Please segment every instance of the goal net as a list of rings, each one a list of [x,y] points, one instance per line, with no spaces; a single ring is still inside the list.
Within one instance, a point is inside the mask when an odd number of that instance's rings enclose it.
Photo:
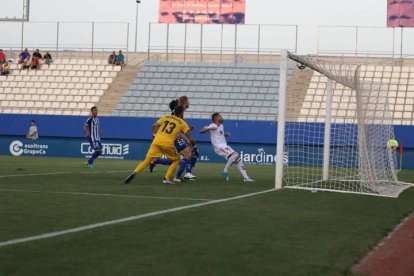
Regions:
[[[293,188],[365,194],[392,197],[396,197],[411,184],[398,181],[396,149],[387,145],[388,141],[394,138],[393,118],[388,97],[389,89],[395,78],[394,72],[400,72],[399,66],[388,64],[375,65],[369,64],[348,64],[321,60],[306,56],[300,56],[285,52],[286,56],[282,56],[280,93],[279,98],[277,156],[287,156],[287,165],[277,161],[276,176],[276,188]],[[284,68],[288,62],[294,62],[300,65],[303,76],[299,76],[298,80],[308,77],[311,85],[302,89],[287,88],[287,83],[284,78]],[[294,81],[294,75],[290,81]]]

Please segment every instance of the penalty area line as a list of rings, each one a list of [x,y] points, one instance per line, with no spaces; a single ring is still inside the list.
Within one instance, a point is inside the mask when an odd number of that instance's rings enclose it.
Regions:
[[[38,235],[4,241],[0,243],[0,247],[1,247],[34,241],[52,238],[59,236],[76,233],[99,228],[107,226],[133,221],[164,214],[176,212],[184,210],[196,208],[220,203],[227,202],[235,200],[242,199],[272,192],[277,191],[274,187],[273,189],[247,194],[221,199],[200,203],[178,207],[173,208],[160,211],[152,212],[134,216],[98,223],[83,226],[59,231],[46,233]]]

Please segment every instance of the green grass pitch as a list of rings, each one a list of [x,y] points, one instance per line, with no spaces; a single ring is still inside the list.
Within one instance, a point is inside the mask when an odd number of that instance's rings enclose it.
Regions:
[[[285,189],[243,198],[162,214],[54,237],[4,246],[0,246],[0,275],[343,275],[352,275],[351,268],[403,219],[414,211],[414,188],[403,192],[397,199],[349,194],[323,192],[313,193],[306,191]],[[83,159],[9,157],[2,156],[0,162],[0,243],[7,241],[145,214],[268,190],[274,187],[274,166],[247,165],[249,174],[257,182],[244,182],[236,168],[230,169],[230,182],[224,182],[219,173],[224,164],[198,164],[194,172],[198,177],[196,181],[186,182],[173,186],[161,184],[166,167],[157,166],[153,174],[145,171],[138,175],[130,185],[123,185],[123,180],[137,163],[133,161],[98,160],[94,171],[84,168]],[[402,180],[414,182],[414,171],[404,171],[400,173]]]

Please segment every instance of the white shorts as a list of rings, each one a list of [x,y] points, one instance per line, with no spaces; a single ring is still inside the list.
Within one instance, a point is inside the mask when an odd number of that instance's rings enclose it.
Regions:
[[[226,159],[235,152],[230,146],[227,146],[223,147],[215,147],[214,150],[217,155],[221,156]]]

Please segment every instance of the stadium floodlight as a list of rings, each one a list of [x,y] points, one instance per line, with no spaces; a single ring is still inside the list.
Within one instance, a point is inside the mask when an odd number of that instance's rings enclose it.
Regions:
[[[389,88],[393,81],[393,72],[402,72],[400,65],[382,63],[376,66],[369,64],[348,64],[321,60],[306,56],[300,56],[284,51],[281,58],[277,148],[277,158],[275,188],[284,188],[308,189],[314,191],[331,191],[393,197],[397,197],[404,189],[411,187],[411,184],[399,181],[397,175],[396,151],[387,147],[387,141],[394,136],[393,117],[388,100]],[[287,69],[289,61],[302,65],[301,72],[307,71],[325,85],[326,89],[308,89],[319,93],[308,102],[309,106],[318,106],[314,110],[310,109],[296,116],[290,116],[286,110],[296,110],[290,106],[299,102],[288,101],[287,84]],[[288,155],[288,161],[286,165],[278,159]],[[302,111],[304,101],[298,109]]]

